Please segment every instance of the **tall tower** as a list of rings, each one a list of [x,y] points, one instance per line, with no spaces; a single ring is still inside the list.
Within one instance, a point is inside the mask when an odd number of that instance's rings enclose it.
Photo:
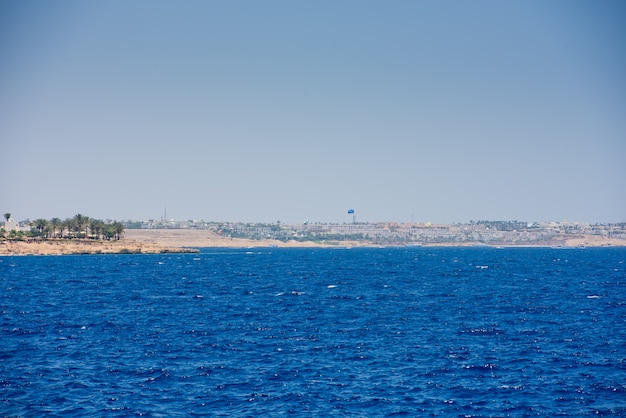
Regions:
[[[353,224],[356,223],[356,217],[355,210],[353,209],[349,209],[347,213],[352,215],[352,222]]]

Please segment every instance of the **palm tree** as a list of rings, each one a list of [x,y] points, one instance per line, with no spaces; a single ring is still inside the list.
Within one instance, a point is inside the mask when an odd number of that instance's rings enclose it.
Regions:
[[[125,227],[124,226],[123,224],[117,221],[114,221],[112,225],[115,235],[116,240],[120,240],[124,232]]]
[[[107,240],[110,240],[115,236],[115,232],[112,224],[105,224],[103,230],[103,238]]]
[[[90,219],[89,223],[89,227],[91,234],[96,236],[95,237],[96,239],[100,239],[104,229],[104,223],[102,220],[94,219]]]
[[[84,220],[83,222],[85,238],[87,239],[89,235],[88,234],[89,231],[88,230],[90,223],[90,219],[88,216],[84,216]]]
[[[49,230],[48,227],[48,221],[45,219],[41,218],[35,220],[31,223],[31,227],[33,226],[37,229],[38,233],[38,235],[43,237],[46,238]]]
[[[62,222],[61,231],[61,235],[63,238],[63,230],[67,228],[68,235],[72,236],[71,235],[74,230],[75,232],[75,222],[74,218],[67,218]]]
[[[80,236],[84,229],[85,235],[85,239],[87,236],[87,226],[90,218],[79,213],[74,216],[74,217],[77,234],[79,236]]]
[[[49,223],[52,229],[52,234],[55,239],[57,236],[57,230],[59,230],[61,237],[63,231],[62,222],[60,218],[56,217],[50,220]]]

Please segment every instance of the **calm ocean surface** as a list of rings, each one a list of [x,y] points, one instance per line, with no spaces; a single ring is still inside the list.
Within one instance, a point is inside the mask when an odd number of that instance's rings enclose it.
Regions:
[[[289,415],[320,416],[626,416],[626,249],[552,249],[414,248],[406,249],[321,249],[204,250],[201,254],[0,257],[0,416],[268,416]]]

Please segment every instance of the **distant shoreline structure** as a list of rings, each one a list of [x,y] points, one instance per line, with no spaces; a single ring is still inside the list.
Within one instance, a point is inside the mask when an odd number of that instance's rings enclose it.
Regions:
[[[297,237],[286,239],[239,237],[229,236],[223,232],[219,235],[215,231],[207,230],[179,229],[130,229],[126,231],[126,238],[140,242],[155,243],[177,247],[210,248],[256,248],[263,247],[286,248],[304,247],[315,248],[346,247],[461,247],[506,247],[510,248],[537,247],[572,248],[603,247],[626,247],[626,238],[611,238],[599,235],[579,234],[563,234],[540,240],[528,241],[495,241],[487,242],[474,240],[456,241],[433,240],[421,242],[390,239],[386,241],[361,238],[351,235],[346,235],[342,238],[334,235],[325,239],[310,240]]]
[[[209,231],[167,229],[169,230],[128,230],[127,238],[113,242],[85,241],[73,241],[65,242],[58,240],[0,241],[0,256],[39,255],[74,255],[97,254],[155,254],[178,253],[197,253],[202,248],[368,248],[396,248],[400,247],[411,248],[421,247],[430,248],[458,247],[509,248],[585,248],[600,247],[604,248],[615,247],[626,248],[626,240],[586,235],[568,238],[561,241],[537,242],[531,244],[501,243],[486,244],[479,242],[410,244],[377,244],[363,240],[339,240],[319,242],[306,241],[234,238],[218,236]]]
[[[514,248],[535,247],[570,248],[605,247],[626,247],[626,224],[548,223],[543,224],[512,221],[482,221],[465,224],[450,224],[410,223],[402,224],[387,222],[372,223],[316,224],[307,223],[294,225],[277,222],[273,224],[190,221],[183,223],[170,222],[154,223],[125,222],[124,238],[118,240],[68,239],[46,239],[36,238],[0,240],[0,255],[105,254],[146,254],[188,252],[197,252],[199,248],[293,248],[297,247],[318,248],[373,247],[498,247]]]
[[[285,224],[278,222],[269,224],[263,223],[215,222],[194,221],[178,222],[170,221],[158,223],[126,223],[126,234],[134,234],[138,231],[162,231],[154,234],[163,236],[164,231],[188,231],[192,234],[202,231],[211,236],[213,242],[221,243],[228,239],[234,240],[239,239],[249,240],[253,246],[255,241],[268,241],[278,245],[289,243],[293,246],[299,243],[312,243],[309,245],[324,245],[345,243],[376,246],[458,245],[527,246],[589,246],[624,245],[626,241],[626,223],[610,224],[595,224],[571,222],[532,223],[517,221],[480,221],[463,224],[401,223],[388,222],[366,223],[319,223]]]

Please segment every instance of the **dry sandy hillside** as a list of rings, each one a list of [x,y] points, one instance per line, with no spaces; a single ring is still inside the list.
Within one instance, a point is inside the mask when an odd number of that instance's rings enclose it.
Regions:
[[[330,244],[321,244],[310,242],[300,242],[292,241],[284,242],[276,240],[255,240],[223,237],[212,231],[202,230],[174,229],[130,229],[125,231],[124,239],[145,243],[150,243],[168,246],[179,247],[229,247],[233,248],[260,247],[276,246],[277,247],[315,247],[330,246]],[[364,243],[345,241],[338,243],[341,246],[357,246],[364,245]]]
[[[311,242],[301,242],[291,241],[285,242],[274,240],[253,240],[223,237],[211,231],[182,229],[137,229],[125,230],[125,239],[145,243],[157,244],[166,246],[179,247],[239,247],[237,248],[274,246],[281,247],[308,247],[339,246],[343,247],[368,246],[367,242],[351,241],[342,241],[322,244]],[[584,246],[594,247],[613,246],[626,246],[626,241],[597,236],[585,235],[576,235],[568,236],[564,235],[561,239],[549,241],[539,245],[571,247]],[[466,246],[477,245],[477,243],[466,242],[460,245]]]

